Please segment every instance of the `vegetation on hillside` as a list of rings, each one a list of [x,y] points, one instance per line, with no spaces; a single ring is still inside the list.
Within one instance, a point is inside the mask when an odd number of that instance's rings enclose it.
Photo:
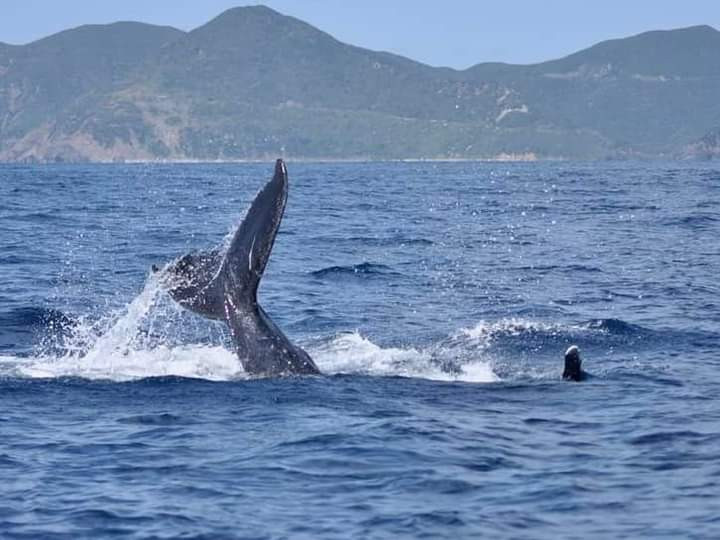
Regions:
[[[0,45],[0,160],[261,159],[278,156],[339,159],[458,158],[528,157],[589,159],[694,155],[688,149],[720,124],[720,32],[706,26],[656,32],[604,42],[559,60],[533,65],[480,64],[463,71],[431,67],[402,57],[347,45],[301,21],[264,7],[233,8],[191,32],[137,23],[83,26],[22,46]]]

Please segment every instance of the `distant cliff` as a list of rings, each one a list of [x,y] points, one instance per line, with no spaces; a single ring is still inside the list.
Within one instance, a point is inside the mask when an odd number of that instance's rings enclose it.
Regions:
[[[110,160],[261,159],[278,156],[333,159],[458,158],[584,159],[673,157],[690,154],[687,149],[720,124],[720,32],[706,26],[644,33],[630,38],[607,41],[559,60],[532,65],[480,64],[463,71],[431,67],[402,57],[347,45],[305,23],[263,7],[233,8],[191,32],[137,23],[83,26],[22,46],[0,45],[0,161]]]
[[[684,151],[683,157],[699,159],[716,159],[720,158],[720,128],[711,131],[698,140],[688,145]]]

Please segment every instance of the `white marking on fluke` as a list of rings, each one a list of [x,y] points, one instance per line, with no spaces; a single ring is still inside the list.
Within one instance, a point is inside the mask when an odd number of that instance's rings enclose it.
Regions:
[[[253,236],[253,238],[250,249],[248,255],[248,270],[252,272],[252,256],[254,249],[254,244],[257,236]]]

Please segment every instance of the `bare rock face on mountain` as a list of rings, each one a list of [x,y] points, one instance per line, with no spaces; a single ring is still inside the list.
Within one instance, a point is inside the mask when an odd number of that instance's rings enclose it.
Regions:
[[[720,32],[708,27],[652,32],[599,44],[559,60],[532,65],[480,64],[463,71],[431,67],[399,56],[347,45],[301,21],[264,7],[233,8],[191,32],[137,23],[83,26],[22,46],[0,45],[0,161],[207,159],[260,159],[281,155],[310,158],[571,158],[664,157],[691,153],[688,149],[718,125],[720,114]]]
[[[685,147],[682,153],[682,157],[693,159],[716,159],[720,158],[720,128],[718,128],[709,132],[704,136],[698,140],[691,143]]]

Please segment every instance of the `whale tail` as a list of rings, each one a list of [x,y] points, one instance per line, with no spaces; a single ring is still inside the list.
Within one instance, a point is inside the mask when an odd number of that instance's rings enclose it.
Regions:
[[[257,195],[241,224],[234,234],[226,250],[217,249],[187,254],[177,259],[162,270],[161,282],[174,300],[184,307],[208,318],[222,320],[227,318],[228,309],[240,312],[257,309],[257,290],[265,269],[284,213],[288,190],[287,171],[283,160],[277,159],[274,176]]]

